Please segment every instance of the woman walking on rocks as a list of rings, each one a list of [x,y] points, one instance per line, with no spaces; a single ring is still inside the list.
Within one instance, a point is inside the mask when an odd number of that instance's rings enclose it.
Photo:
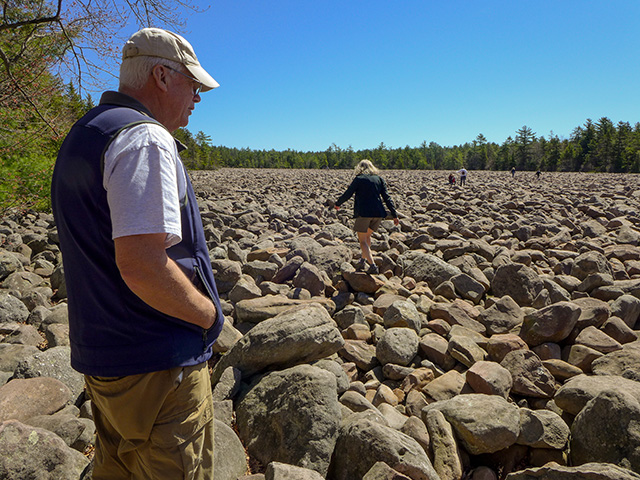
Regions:
[[[371,253],[371,236],[379,227],[382,221],[386,217],[387,213],[382,203],[381,198],[387,206],[394,220],[395,225],[399,224],[398,216],[393,201],[388,193],[386,183],[378,174],[378,170],[370,160],[365,159],[359,162],[355,168],[355,177],[347,189],[339,198],[335,204],[335,208],[339,209],[341,205],[355,194],[354,205],[354,230],[357,234],[362,253],[361,258],[357,265],[358,269],[364,270],[368,263],[367,273],[379,273]]]

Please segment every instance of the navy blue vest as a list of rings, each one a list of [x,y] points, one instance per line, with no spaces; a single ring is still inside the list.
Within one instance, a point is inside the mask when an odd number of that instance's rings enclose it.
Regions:
[[[224,320],[212,270],[198,206],[191,184],[187,175],[187,198],[181,204],[182,241],[167,250],[169,257],[176,261],[194,284],[214,301],[218,314],[217,322],[208,330],[162,313],[143,302],[125,284],[116,265],[110,213],[103,181],[103,154],[113,138],[123,129],[139,123],[157,123],[143,105],[132,98],[116,92],[105,92],[99,105],[91,110],[72,127],[59,152],[52,179],[52,205],[60,240],[68,299],[72,367],[82,373],[98,376],[123,376],[198,364],[209,359],[212,354],[212,345],[222,329]]]

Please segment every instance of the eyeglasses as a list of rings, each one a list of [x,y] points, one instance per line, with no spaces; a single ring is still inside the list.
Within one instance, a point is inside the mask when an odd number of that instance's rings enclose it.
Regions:
[[[198,80],[191,76],[183,73],[180,71],[176,69],[166,65],[163,65],[164,67],[177,73],[191,80],[197,84],[197,86],[193,88],[193,95],[195,96],[199,95],[202,89],[202,85]]]

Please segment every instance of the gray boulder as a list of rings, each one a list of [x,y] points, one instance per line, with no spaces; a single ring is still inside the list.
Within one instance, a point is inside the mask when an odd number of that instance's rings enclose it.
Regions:
[[[559,388],[554,397],[554,401],[557,406],[563,410],[573,415],[577,415],[588,402],[597,396],[602,392],[612,390],[627,393],[640,402],[640,383],[635,381],[618,376],[608,375],[598,376],[578,375],[568,380]]]
[[[248,464],[244,447],[233,429],[221,421],[214,419],[214,443],[215,447],[214,452],[214,470],[216,480],[236,480],[240,477],[245,474],[248,468]]]
[[[247,230],[249,226],[258,223],[262,223],[265,221],[263,216],[259,213],[254,211],[250,211],[239,216],[230,226],[232,228],[244,229]]]
[[[492,293],[497,297],[510,296],[519,306],[531,306],[538,295],[544,288],[542,281],[534,270],[522,264],[511,263],[498,267],[491,282]]]
[[[467,452],[473,455],[495,452],[507,448],[516,442],[520,429],[520,416],[518,408],[503,398],[496,395],[473,394],[459,395],[449,400],[435,402],[426,406],[421,413],[426,424],[429,410],[436,409],[442,412],[455,431],[457,437]]]
[[[295,256],[286,261],[286,262],[275,274],[272,279],[273,282],[280,284],[292,279],[295,275],[297,271],[300,267],[305,261],[303,257],[299,256]]]
[[[2,283],[2,287],[11,290],[16,290],[22,294],[30,291],[44,284],[44,278],[32,272],[26,271],[17,271],[7,276]]]
[[[556,303],[562,301],[571,301],[571,294],[562,286],[553,279],[545,278],[541,276],[543,283],[544,288],[548,291],[551,303]]]
[[[228,299],[234,304],[243,300],[261,297],[262,295],[261,289],[256,284],[254,279],[248,275],[242,275],[242,276],[229,292]]]
[[[476,319],[480,316],[479,310],[461,299],[457,299],[450,303],[444,302],[433,303],[429,309],[429,314],[432,319],[443,319],[452,326],[459,325],[476,332],[483,334],[485,333],[485,326]]]
[[[18,271],[23,271],[24,268],[20,260],[17,255],[11,252],[0,250],[0,281],[4,280],[8,276],[12,273]]]
[[[267,480],[322,480],[325,478],[314,470],[278,462],[271,462],[267,467],[264,478]]]
[[[43,338],[34,326],[18,323],[6,323],[4,324],[0,324],[0,338],[2,338],[2,343],[29,345],[36,347],[43,343]]]
[[[70,364],[70,347],[66,346],[59,346],[37,353],[25,359],[18,364],[14,373],[14,378],[19,379],[25,379],[39,377],[50,377],[59,380],[67,386],[71,391],[76,400],[84,393],[84,376],[72,368]]]
[[[289,298],[283,295],[266,295],[262,297],[242,300],[235,305],[235,316],[239,322],[258,323],[284,312],[295,306],[306,305],[313,303],[320,303],[332,314],[335,310],[335,305],[332,300],[324,297],[316,297],[312,299],[295,299]]]
[[[49,347],[50,348],[58,346],[70,346],[69,331],[69,326],[61,324],[52,324],[44,327],[42,331]]]
[[[478,361],[466,371],[466,381],[475,393],[481,393],[491,395],[499,395],[506,399],[509,394],[513,384],[513,380],[509,371],[497,363],[488,361]]]
[[[338,245],[324,246],[314,239],[309,237],[301,236],[292,240],[289,246],[292,251],[299,249],[306,250],[310,258],[307,260],[321,270],[323,270],[328,274],[329,278],[333,278],[340,273],[342,263],[350,261],[352,257],[352,252],[346,245]]]
[[[335,450],[331,465],[330,478],[337,480],[350,480],[363,478],[377,462],[382,461],[395,470],[406,475],[415,480],[441,480],[423,449],[414,439],[403,433],[365,418],[354,416],[355,418],[342,426]]]
[[[293,279],[293,283],[294,287],[304,288],[310,292],[312,296],[316,296],[324,294],[325,284],[320,271],[316,266],[308,262],[304,262],[299,268]]]
[[[270,281],[274,276],[280,267],[277,265],[268,261],[255,260],[245,263],[242,267],[242,272],[249,275],[257,281],[259,279],[266,280]]]
[[[69,325],[68,310],[68,303],[61,303],[50,308],[49,313],[42,319],[41,326],[45,325],[58,324],[62,324]]]
[[[584,297],[572,300],[573,304],[579,307],[581,311],[575,326],[576,330],[580,331],[589,326],[593,326],[598,328],[602,326],[612,313],[608,303],[596,298],[588,297]]]
[[[222,353],[226,352],[231,349],[234,344],[242,338],[242,333],[234,327],[230,319],[226,317],[225,318],[221,332],[213,346],[213,353]]]
[[[571,459],[574,464],[592,462],[611,463],[637,472],[640,471],[640,403],[637,398],[623,391],[607,390],[601,392],[588,402],[576,417],[571,428]]]
[[[422,393],[433,402],[438,401],[448,400],[460,395],[465,387],[465,377],[456,370],[451,370],[437,377],[422,388]]]
[[[222,401],[230,399],[233,399],[240,389],[241,385],[241,378],[242,376],[241,371],[233,367],[227,367],[223,372],[213,388],[213,401]]]
[[[39,415],[26,420],[24,423],[56,433],[59,437],[63,439],[68,446],[82,453],[91,443],[95,441],[95,425],[92,420],[84,418],[80,418],[70,413],[63,413],[67,409],[52,415]]]
[[[336,353],[345,344],[336,324],[322,306],[313,303],[292,308],[273,318],[262,322],[254,327],[237,342],[221,359],[215,366],[212,375],[212,383],[216,383],[225,369],[231,366],[241,371],[244,376],[249,376],[271,367],[283,368],[320,359]]]
[[[40,352],[40,350],[34,346],[30,345],[13,344],[5,343],[0,343],[0,372],[9,372],[13,373],[20,362]]]
[[[449,339],[448,350],[449,355],[456,360],[467,367],[470,367],[477,362],[485,360],[487,352],[478,345],[474,339],[468,336],[459,334],[455,335],[452,334]]]
[[[387,329],[376,345],[376,356],[379,362],[383,365],[390,363],[404,366],[408,365],[418,352],[419,338],[416,332],[410,328],[404,328],[396,327]]]
[[[505,480],[640,480],[640,475],[628,470],[612,464],[591,462],[578,466],[564,466],[552,462],[542,467],[534,468],[529,468],[508,474]]]
[[[485,286],[466,273],[461,273],[453,276],[450,280],[454,286],[457,293],[464,298],[470,300],[476,304],[479,303],[486,291]]]
[[[349,362],[353,362],[357,367],[365,371],[369,371],[370,370],[379,364],[376,354],[376,347],[362,340],[346,340],[343,347],[339,352],[340,356]]]
[[[448,341],[440,335],[433,333],[428,333],[420,338],[419,350],[423,357],[441,367],[445,370],[449,370],[455,366],[456,360],[449,354],[448,347]]]
[[[416,307],[412,302],[404,300],[396,300],[386,309],[383,316],[385,328],[400,327],[407,327],[412,329],[417,333],[419,333],[422,325],[422,318]]]
[[[364,272],[356,271],[343,271],[342,276],[354,292],[361,292],[365,294],[374,294],[384,285],[384,281],[377,275],[371,275]]]
[[[67,293],[66,280],[64,276],[64,268],[63,264],[59,264],[54,270],[50,278],[51,288],[56,291],[55,296],[56,299],[63,299],[67,298]]]
[[[346,305],[343,309],[339,311],[334,314],[333,318],[336,322],[340,330],[344,330],[350,326],[356,324],[368,325],[363,310],[357,306],[351,305]]]
[[[497,300],[494,304],[480,313],[477,320],[485,326],[487,334],[491,335],[507,333],[511,331],[515,328],[521,325],[524,318],[524,313],[518,304],[509,296],[503,296]]]
[[[339,402],[353,412],[375,411],[377,415],[379,413],[375,406],[362,394],[357,392],[353,390],[348,390],[340,396]]]
[[[640,315],[640,300],[635,296],[626,294],[619,297],[611,303],[611,315],[621,318],[630,328],[634,329]]]
[[[529,350],[515,350],[506,354],[500,365],[508,370],[513,380],[512,393],[527,397],[544,398],[552,398],[556,390],[556,385],[554,377],[551,373],[543,364],[539,357],[533,352]]]
[[[567,337],[572,331],[580,315],[580,308],[570,302],[560,302],[537,310],[525,316],[520,332],[521,338],[531,347],[539,345],[546,342],[551,342],[558,343]]]
[[[575,344],[583,345],[605,354],[621,350],[622,346],[619,342],[614,339],[601,330],[593,326],[589,326],[581,331],[574,340]]]
[[[22,301],[7,292],[0,291],[0,324],[17,322],[20,323],[25,322],[29,315],[29,311]]]
[[[441,479],[458,479],[463,478],[463,465],[456,439],[451,424],[447,421],[442,412],[436,409],[432,409],[427,412],[426,417],[426,425],[428,429],[431,440],[431,450],[433,453],[433,464],[434,468],[439,475]]]
[[[337,386],[337,390],[338,394],[342,394],[348,390],[350,384],[349,379],[345,371],[339,363],[329,358],[325,358],[314,362],[311,364],[317,367],[325,370],[334,374],[336,378]]]
[[[8,480],[47,479],[83,479],[90,461],[81,453],[67,446],[63,440],[56,434],[47,430],[25,425],[14,419],[0,423],[0,478]]]
[[[396,470],[389,467],[386,463],[382,462],[376,462],[371,468],[365,475],[361,480],[411,480],[409,476],[404,475]]]
[[[0,421],[15,419],[23,422],[32,417],[39,415],[47,415],[55,413],[71,402],[72,398],[72,392],[67,386],[57,379],[46,377],[37,377],[28,379],[14,379],[0,387]]]
[[[638,334],[627,325],[623,320],[615,316],[613,316],[608,318],[606,322],[601,327],[604,332],[622,344],[633,342],[639,339]]]
[[[225,259],[212,259],[211,263],[214,273],[217,288],[220,293],[229,293],[242,276],[242,264],[236,261]]]
[[[338,433],[341,412],[336,391],[336,377],[331,373],[319,368],[308,365],[299,365],[288,369],[267,374],[253,385],[240,401],[237,408],[237,420],[238,430],[250,454],[264,464],[274,461],[290,464],[314,470],[326,476]]]
[[[615,375],[640,382],[640,342],[636,341],[625,345],[619,350],[605,355],[594,360],[591,365],[592,374],[601,375]]]
[[[613,275],[612,269],[608,262],[608,261],[604,254],[596,251],[588,251],[578,256],[574,261],[571,270],[571,275],[581,280],[583,280],[591,274],[598,273]]]
[[[568,444],[570,433],[569,427],[565,422],[558,414],[549,410],[532,410],[525,408],[520,408],[520,432],[516,443],[522,445],[537,448],[554,449],[561,450]]]
[[[413,253],[411,257],[405,255],[399,259],[399,263],[404,263],[406,265],[404,271],[405,275],[413,278],[417,281],[426,281],[431,288],[435,288],[442,283],[451,279],[452,277],[461,273],[460,269],[433,255],[421,253],[417,254]]]

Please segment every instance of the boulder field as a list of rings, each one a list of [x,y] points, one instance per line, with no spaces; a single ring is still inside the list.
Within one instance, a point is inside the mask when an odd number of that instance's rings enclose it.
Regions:
[[[361,250],[352,228],[352,199],[337,210],[332,205],[354,177],[350,170],[227,169],[191,172],[226,322],[210,362],[215,408],[215,480],[499,480],[640,480],[640,175],[621,174],[549,173],[518,172],[514,179],[508,172],[470,171],[465,187],[447,185],[448,171],[382,171],[399,214],[399,226],[387,218],[372,239],[378,275],[356,269]],[[95,431],[81,373],[71,370],[64,271],[54,219],[50,213],[11,211],[0,219],[0,479],[21,480],[25,478],[90,479]]]

